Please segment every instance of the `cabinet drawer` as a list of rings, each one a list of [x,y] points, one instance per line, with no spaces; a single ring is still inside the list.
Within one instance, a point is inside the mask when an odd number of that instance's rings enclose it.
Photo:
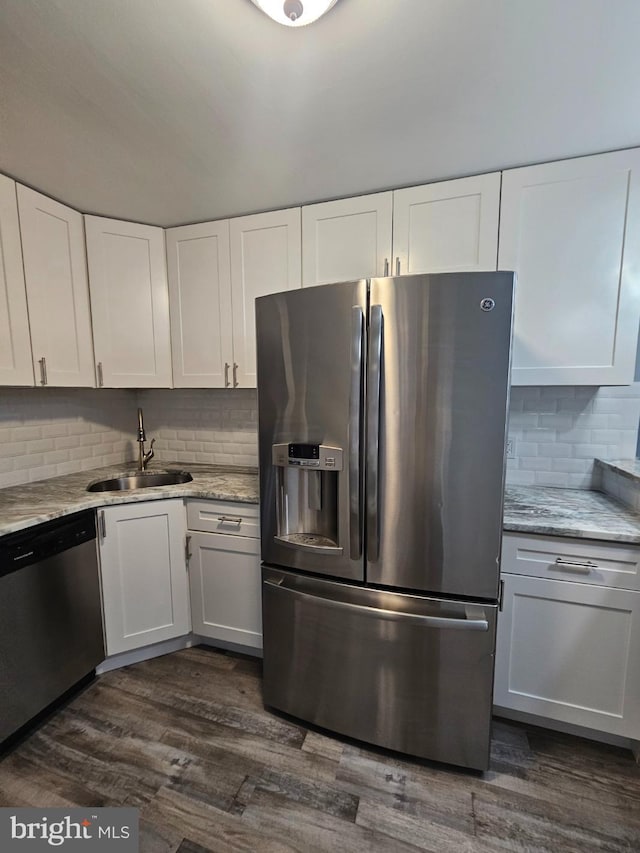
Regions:
[[[215,501],[187,501],[187,526],[189,530],[224,534],[258,539],[260,535],[259,528],[259,509],[258,505],[239,503]]]
[[[503,538],[502,559],[502,572],[558,580],[569,580],[575,583],[585,583],[609,587],[633,590],[640,590],[640,547],[626,544],[595,542],[591,540],[573,539],[562,537],[527,536],[505,534]]]

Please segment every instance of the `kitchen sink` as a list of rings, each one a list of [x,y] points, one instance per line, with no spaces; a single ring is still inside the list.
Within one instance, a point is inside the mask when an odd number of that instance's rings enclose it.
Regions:
[[[93,482],[87,487],[87,491],[92,492],[135,490],[157,486],[177,485],[190,482],[194,479],[190,473],[182,471],[168,472],[139,472],[110,479]]]

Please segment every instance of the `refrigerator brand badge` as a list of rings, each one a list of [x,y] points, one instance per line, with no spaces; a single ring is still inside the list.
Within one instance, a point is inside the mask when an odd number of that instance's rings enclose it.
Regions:
[[[481,309],[486,312],[493,310],[495,306],[495,302],[493,298],[483,298],[480,303]]]

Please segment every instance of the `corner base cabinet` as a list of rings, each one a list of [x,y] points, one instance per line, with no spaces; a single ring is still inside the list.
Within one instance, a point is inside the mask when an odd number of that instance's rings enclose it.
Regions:
[[[99,546],[102,582],[106,648],[109,656],[188,634],[191,629],[188,583],[185,555],[185,510],[182,500],[158,500],[105,507],[98,512]]]
[[[187,506],[189,557],[189,569],[193,630],[194,634],[255,650],[262,648],[260,561],[260,545],[257,506],[243,504],[206,501],[188,501]]]
[[[611,554],[604,555],[602,545],[610,552],[616,548],[609,543],[576,543],[573,548],[567,546],[568,540],[538,537],[540,548],[534,548],[536,537],[512,537],[504,550],[503,567],[521,569],[527,563],[542,577],[504,572],[503,610],[498,619],[494,697],[494,706],[540,717],[640,741],[640,590],[615,588],[615,565]],[[630,546],[621,546],[622,562],[629,564]],[[564,571],[569,579],[557,579]]]

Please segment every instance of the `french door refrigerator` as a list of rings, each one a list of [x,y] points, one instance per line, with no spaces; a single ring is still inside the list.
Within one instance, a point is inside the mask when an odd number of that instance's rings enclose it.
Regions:
[[[335,732],[404,753],[478,769],[488,768],[503,502],[506,423],[508,407],[514,273],[499,272],[408,276],[341,283],[266,296],[256,299],[265,705]]]

